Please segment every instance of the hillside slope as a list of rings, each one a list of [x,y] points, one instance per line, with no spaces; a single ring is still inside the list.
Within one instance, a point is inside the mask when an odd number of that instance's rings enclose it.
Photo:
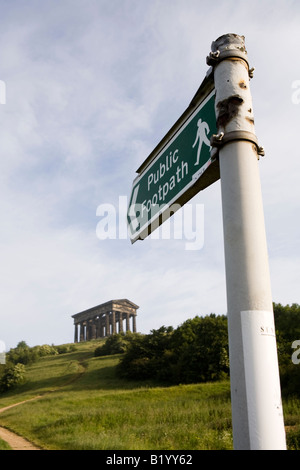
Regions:
[[[116,369],[120,356],[94,357],[94,351],[99,343],[92,341],[78,344],[75,352],[41,358],[31,366],[27,366],[27,382],[15,390],[0,396],[0,409],[24,401],[21,405],[9,408],[0,414],[0,425],[16,432],[43,449],[90,450],[219,450],[232,449],[230,390],[229,381],[164,387],[149,381],[130,382],[116,376]],[[285,404],[288,415],[288,431],[295,434],[299,432],[299,400]],[[291,448],[297,448],[297,439],[292,442]]]
[[[149,382],[131,382],[119,379],[115,373],[115,368],[119,360],[119,356],[94,357],[95,342],[79,344],[76,351],[71,353],[42,358],[28,368],[27,382],[16,391],[4,394],[0,398],[0,408],[39,396],[39,400],[29,401],[0,414],[0,425],[6,426],[24,436],[36,444],[47,449],[131,449],[172,449],[231,448],[231,425],[229,391],[229,383],[208,384],[170,387],[161,387]]]

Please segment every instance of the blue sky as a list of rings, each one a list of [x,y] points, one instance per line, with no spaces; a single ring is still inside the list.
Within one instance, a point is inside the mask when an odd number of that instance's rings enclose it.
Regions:
[[[0,79],[6,84],[6,104],[0,104],[0,208],[1,220],[0,245],[0,338],[10,349],[23,339],[30,345],[49,343],[59,344],[73,341],[72,314],[114,298],[127,298],[139,305],[137,324],[139,331],[146,332],[164,325],[176,326],[195,315],[226,314],[226,296],[220,182],[195,196],[191,203],[193,208],[204,207],[203,229],[204,243],[200,250],[186,250],[186,239],[147,239],[132,246],[128,238],[98,239],[97,228],[100,219],[96,209],[106,204],[121,212],[116,219],[117,226],[124,213],[118,199],[129,197],[136,170],[189,104],[208,70],[206,58],[213,40],[226,33],[232,32],[245,35],[250,65],[256,68],[251,85],[257,136],[267,154],[259,163],[260,167],[274,302],[299,303],[299,185],[300,165],[298,142],[300,95],[297,90],[300,73],[297,53],[300,40],[300,3],[289,0],[218,1],[180,0],[42,0],[0,0]]]

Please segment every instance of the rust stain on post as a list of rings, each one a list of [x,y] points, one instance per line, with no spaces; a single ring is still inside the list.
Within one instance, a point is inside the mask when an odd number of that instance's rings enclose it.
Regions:
[[[242,104],[245,101],[238,95],[234,95],[217,103],[218,112],[217,125],[223,128],[236,116],[237,116],[239,112],[239,108]]]
[[[249,122],[254,125],[254,118],[253,117],[249,117],[247,115],[245,119]]]

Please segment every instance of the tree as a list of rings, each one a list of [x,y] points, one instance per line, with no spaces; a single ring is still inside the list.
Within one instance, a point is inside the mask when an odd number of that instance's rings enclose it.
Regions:
[[[226,316],[218,317],[213,314],[206,317],[197,317],[192,320],[188,320],[174,331],[172,327],[162,327],[157,330],[152,330],[150,334],[138,337],[130,345],[121,360],[118,369],[120,376],[134,379],[149,378],[171,383],[184,383],[201,382],[211,380],[217,380],[228,375],[229,367],[227,329],[227,320]]]
[[[182,382],[186,383],[211,381],[220,379],[228,375],[229,371],[228,337],[227,326],[227,317],[212,314],[205,317],[198,316],[191,320],[188,320],[175,331],[173,338],[173,348],[176,359],[173,365],[176,382]]]
[[[150,335],[136,335],[132,336],[124,355],[121,359],[117,370],[120,376],[131,379],[154,379],[165,380],[169,378],[168,369],[168,351],[173,331],[173,327],[167,327],[163,326],[157,330],[151,330]]]
[[[29,347],[25,341],[23,340],[18,343],[16,348],[20,350],[21,349],[28,349]]]

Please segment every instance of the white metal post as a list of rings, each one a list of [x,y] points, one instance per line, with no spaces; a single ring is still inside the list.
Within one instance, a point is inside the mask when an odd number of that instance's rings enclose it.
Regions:
[[[206,62],[214,67],[214,78],[216,93],[216,115],[219,134],[213,138],[212,145],[218,147],[220,168],[226,274],[230,365],[231,396],[234,448],[238,450],[286,449],[275,333],[267,247],[258,162],[261,149],[257,144],[255,135],[252,100],[249,85],[249,65],[243,36],[228,34],[222,36],[212,43],[212,50]]]

